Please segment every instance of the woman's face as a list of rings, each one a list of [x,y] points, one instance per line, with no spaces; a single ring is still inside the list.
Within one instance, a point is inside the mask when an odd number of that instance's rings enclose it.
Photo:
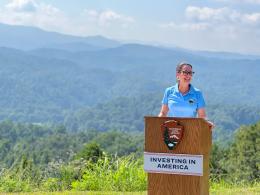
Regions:
[[[178,79],[180,83],[185,84],[190,84],[192,79],[192,76],[194,72],[192,70],[191,66],[187,65],[185,65],[181,68],[183,69],[179,72],[181,73],[177,73],[177,79]]]

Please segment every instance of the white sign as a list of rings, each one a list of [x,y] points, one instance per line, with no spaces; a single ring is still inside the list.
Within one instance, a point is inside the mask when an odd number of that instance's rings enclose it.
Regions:
[[[203,176],[203,155],[196,155],[182,154],[160,153],[154,153],[144,152],[144,169],[146,172],[153,173],[160,173],[173,174],[186,175]]]

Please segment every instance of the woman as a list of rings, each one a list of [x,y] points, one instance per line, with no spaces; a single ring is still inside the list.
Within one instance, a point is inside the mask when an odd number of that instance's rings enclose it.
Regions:
[[[185,62],[183,62],[176,66],[176,72],[177,84],[173,86],[166,89],[163,97],[161,110],[158,117],[170,116],[168,117],[193,117],[206,118],[205,106],[205,102],[202,94],[200,90],[195,88],[191,85],[192,76],[195,74],[192,70],[192,65]]]

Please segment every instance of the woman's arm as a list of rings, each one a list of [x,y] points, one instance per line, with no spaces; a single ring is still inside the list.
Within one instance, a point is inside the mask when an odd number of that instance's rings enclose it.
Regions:
[[[161,110],[158,116],[161,117],[166,117],[169,110],[168,106],[165,104],[163,104],[161,108]]]
[[[206,119],[206,113],[205,108],[201,108],[199,109],[198,110],[198,118],[202,118]]]
[[[198,118],[202,118],[206,119],[208,123],[211,130],[215,127],[214,123],[210,122],[212,121],[207,120],[206,116],[206,112],[204,108],[200,108],[199,110],[198,108]]]

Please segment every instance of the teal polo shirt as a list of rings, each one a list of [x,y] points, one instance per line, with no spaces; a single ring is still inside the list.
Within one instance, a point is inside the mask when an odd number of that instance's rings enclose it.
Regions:
[[[168,114],[169,117],[197,117],[197,110],[205,107],[205,102],[202,93],[199,89],[195,88],[190,84],[190,89],[188,93],[184,95],[180,92],[179,93],[178,84],[175,85],[166,89],[164,95],[162,102],[162,104],[163,104],[167,105],[169,109]]]

